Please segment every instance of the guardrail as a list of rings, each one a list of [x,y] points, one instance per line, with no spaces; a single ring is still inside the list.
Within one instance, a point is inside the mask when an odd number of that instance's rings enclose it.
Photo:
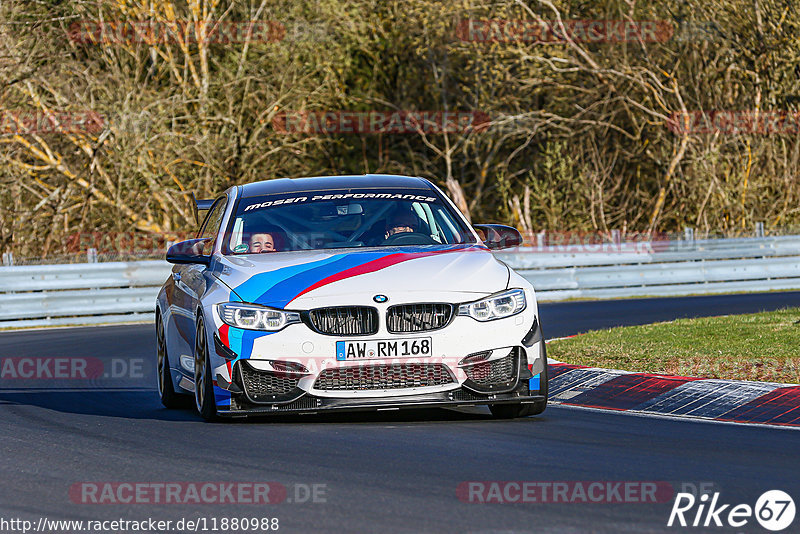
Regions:
[[[614,298],[644,296],[672,296],[716,293],[800,289],[800,236],[782,236],[777,237],[660,242],[637,242],[617,244],[537,247],[496,255],[533,284],[539,299],[544,301],[577,298]]]
[[[548,301],[576,298],[614,298],[644,296],[670,296],[730,292],[800,289],[800,236],[693,241],[608,243],[599,245],[576,245],[529,247],[495,254],[535,285],[539,300]],[[54,325],[68,325],[152,320],[155,298],[160,287],[169,275],[171,266],[163,261],[148,261],[0,267],[0,328]]]
[[[0,328],[60,325],[68,325],[153,320],[156,296],[160,287],[168,277],[172,266],[163,260],[148,261],[0,267]]]

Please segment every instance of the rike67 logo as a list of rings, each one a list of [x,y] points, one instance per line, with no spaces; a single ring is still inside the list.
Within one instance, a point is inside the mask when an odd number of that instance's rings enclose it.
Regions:
[[[720,493],[716,492],[709,496],[706,492],[697,498],[692,493],[677,493],[668,521],[667,526],[716,527],[730,526],[736,528],[740,528],[749,524],[753,518],[764,528],[771,531],[782,531],[791,525],[795,517],[795,504],[791,496],[780,490],[771,490],[762,494],[757,500],[753,508],[748,504],[724,504],[720,502]]]

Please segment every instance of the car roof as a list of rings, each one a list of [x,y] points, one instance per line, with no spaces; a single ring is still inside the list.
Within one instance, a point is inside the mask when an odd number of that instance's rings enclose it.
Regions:
[[[293,178],[282,178],[245,184],[241,186],[241,198],[248,198],[279,193],[310,192],[334,190],[372,188],[413,189],[430,191],[434,190],[434,186],[427,180],[422,178],[394,175],[372,174],[364,175],[327,176],[319,177]]]

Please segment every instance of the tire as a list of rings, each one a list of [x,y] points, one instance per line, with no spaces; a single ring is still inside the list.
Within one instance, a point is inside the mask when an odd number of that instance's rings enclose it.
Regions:
[[[498,419],[510,419],[538,415],[544,412],[547,406],[548,384],[548,371],[546,349],[543,340],[541,351],[544,363],[544,367],[540,379],[540,391],[544,393],[545,400],[539,401],[529,404],[516,403],[489,405],[489,408],[493,416]]]
[[[181,408],[186,406],[185,397],[175,392],[173,384],[168,359],[163,320],[160,313],[156,313],[156,320],[157,352],[157,371],[158,391],[162,405],[169,409]]]
[[[207,422],[216,421],[218,417],[217,412],[209,359],[205,329],[203,319],[198,319],[195,340],[194,362],[195,372],[195,404],[198,412]]]

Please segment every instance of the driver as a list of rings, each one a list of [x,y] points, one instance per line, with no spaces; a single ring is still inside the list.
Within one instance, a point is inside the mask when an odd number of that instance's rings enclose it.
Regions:
[[[418,232],[419,228],[419,217],[410,212],[400,212],[393,216],[387,223],[386,228],[385,239],[397,234]]]

